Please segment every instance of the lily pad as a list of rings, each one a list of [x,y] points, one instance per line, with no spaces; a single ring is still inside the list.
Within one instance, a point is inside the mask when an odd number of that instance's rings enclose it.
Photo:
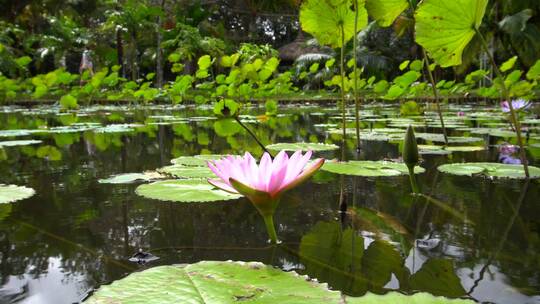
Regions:
[[[230,262],[204,261],[194,264],[155,267],[142,272],[134,273],[123,279],[101,287],[86,303],[92,304],[105,303],[130,303],[134,302],[150,304],[183,303],[235,303],[239,302],[256,303],[321,303],[330,301],[338,304],[341,297],[339,292],[329,290],[323,285],[314,281],[307,280],[293,272],[284,272],[273,267],[256,262]]]
[[[342,296],[340,292],[328,290],[326,285],[299,275],[294,272],[285,272],[276,268],[257,262],[209,261],[203,261],[198,263],[156,267],[131,274],[125,278],[99,288],[85,303],[92,304],[119,303],[136,303],[155,304],[184,303],[202,304],[209,303],[296,303],[300,304],[323,303],[333,304],[344,303],[360,304],[381,303],[441,304],[464,304],[473,302],[465,300],[451,300],[440,297],[435,297],[425,293],[420,293],[410,296],[392,292],[382,296],[369,293],[365,296],[357,298]]]
[[[406,165],[402,163],[397,163],[385,161],[350,161],[348,162],[326,162],[321,169],[330,172],[338,174],[368,177],[393,176],[408,175],[408,170]],[[416,166],[414,172],[418,174],[426,172],[422,167]]]
[[[6,147],[21,146],[39,144],[43,142],[40,140],[16,140],[14,141],[1,141],[0,144],[0,148],[2,147]]]
[[[216,189],[205,180],[199,179],[187,179],[183,180],[168,180],[155,182],[150,184],[146,184],[139,186],[136,190],[137,194],[144,197],[164,201],[169,201],[189,203],[196,202],[209,202],[231,200],[240,198],[242,196]]]
[[[456,144],[473,143],[482,142],[483,140],[482,138],[474,137],[466,137],[462,136],[458,137],[454,137],[450,136],[449,138],[448,136],[448,142],[451,143]],[[443,134],[431,133],[417,133],[416,136],[417,138],[427,140],[425,141],[440,142],[445,142]]]
[[[186,156],[182,156],[171,160],[171,163],[175,165],[192,166],[207,166],[207,161],[212,160],[218,160],[227,156],[229,155],[219,155],[209,154],[207,155]]]
[[[273,151],[279,151],[283,150],[288,151],[299,151],[297,150],[306,151],[326,151],[335,150],[339,149],[339,146],[333,144],[315,143],[276,143],[278,144],[273,144],[266,146],[267,149]]]
[[[193,166],[175,165],[171,165],[173,166],[168,166],[158,169],[159,172],[166,173],[178,178],[214,178],[217,176],[206,166]]]
[[[483,151],[487,148],[483,146],[450,146],[446,147],[437,145],[418,145],[419,151],[420,154],[429,155],[447,155],[453,152],[474,152]]]
[[[465,176],[481,175],[489,177],[516,179],[525,178],[524,170],[522,165],[513,165],[497,163],[482,163],[480,162],[476,163],[473,162],[469,163],[461,163],[447,164],[439,166],[438,171],[449,174]],[[530,178],[540,178],[540,168],[529,166]]]
[[[36,193],[33,189],[27,187],[14,185],[6,185],[0,184],[0,204],[13,202],[31,197]]]
[[[146,182],[164,177],[158,173],[154,172],[148,172],[146,173],[129,173],[114,175],[106,179],[101,179],[97,182],[105,184],[127,184],[139,182]]]

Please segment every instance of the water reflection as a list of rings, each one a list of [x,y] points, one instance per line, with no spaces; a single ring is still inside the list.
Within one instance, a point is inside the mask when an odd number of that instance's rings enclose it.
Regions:
[[[430,199],[411,196],[407,177],[380,178],[374,179],[341,177],[321,171],[310,183],[284,197],[275,219],[284,245],[277,249],[264,243],[266,231],[256,211],[246,200],[208,204],[183,204],[148,200],[134,194],[135,185],[103,185],[96,181],[114,174],[152,170],[167,165],[172,158],[203,153],[239,153],[247,150],[259,156],[263,151],[244,130],[232,121],[206,119],[207,110],[157,108],[129,109],[130,115],[121,114],[125,109],[105,108],[75,114],[56,116],[45,110],[39,115],[20,112],[0,114],[0,128],[16,130],[48,129],[76,124],[78,130],[58,129],[51,133],[37,133],[19,137],[41,139],[43,144],[17,147],[4,147],[0,153],[1,183],[28,185],[36,190],[37,195],[27,200],[0,206],[0,302],[69,303],[79,300],[87,291],[137,270],[158,265],[196,262],[202,260],[235,260],[258,261],[307,274],[351,295],[360,295],[368,291],[382,293],[395,288],[409,293],[418,290],[454,297],[469,296],[480,301],[507,303],[538,302],[540,291],[540,222],[538,218],[540,189],[537,182],[531,183],[526,192],[522,182],[488,180],[438,175],[436,166],[447,161],[445,156],[426,156],[423,165],[429,171],[418,178],[424,192]],[[339,144],[341,138],[314,125],[329,123],[332,111],[310,115],[319,109],[285,109],[284,115],[259,119],[255,110],[247,117],[241,117],[263,143],[313,141]],[[391,142],[362,141],[361,157],[367,159],[398,158],[400,146]],[[496,148],[486,151],[452,154],[452,161],[498,161]],[[144,265],[132,264],[127,260],[140,249],[161,258]],[[96,123],[105,126],[113,123],[145,125],[138,127],[108,129],[103,133],[89,129]],[[320,153],[327,158],[339,157],[339,151]],[[352,137],[347,143],[354,155],[355,141]],[[384,127],[387,122],[371,122],[372,127]]]

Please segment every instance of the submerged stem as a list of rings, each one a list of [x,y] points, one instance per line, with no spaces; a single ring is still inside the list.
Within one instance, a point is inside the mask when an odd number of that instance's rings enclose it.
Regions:
[[[263,216],[267,231],[269,237],[272,244],[278,244],[278,240],[277,235],[273,221],[273,216],[269,215],[270,216]]]
[[[530,177],[529,173],[528,164],[521,131],[521,124],[512,103],[508,89],[505,84],[503,75],[496,63],[494,58],[490,51],[487,43],[484,37],[479,30],[475,28],[476,33],[479,37],[482,45],[485,51],[486,52],[495,72],[500,79],[502,89],[504,98],[508,104],[510,111],[510,121],[513,125],[517,136],[518,144],[520,148],[520,157],[523,164],[526,178]]]
[[[448,145],[448,138],[441,109],[440,102],[439,94],[436,85],[432,72],[430,68],[430,65],[428,57],[425,51],[426,50],[422,48],[423,55],[428,73],[433,92],[435,99],[438,114],[441,124],[442,127],[445,144],[447,147]]]
[[[251,137],[255,140],[260,147],[273,158],[273,156],[259,140],[255,134],[245,125],[242,123],[238,117],[235,117],[236,122],[249,133]]]

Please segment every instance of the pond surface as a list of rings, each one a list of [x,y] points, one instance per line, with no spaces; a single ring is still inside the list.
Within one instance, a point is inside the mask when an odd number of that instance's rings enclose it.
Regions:
[[[175,203],[146,199],[135,194],[138,184],[102,184],[97,181],[116,174],[141,172],[169,165],[171,159],[184,155],[240,153],[248,151],[260,157],[262,151],[243,129],[233,121],[209,119],[211,109],[152,107],[97,107],[61,114],[54,108],[0,108],[0,130],[20,130],[13,133],[0,133],[0,141],[34,139],[42,143],[0,148],[0,183],[22,185],[36,189],[36,195],[28,199],[0,206],[0,303],[71,303],[79,301],[95,288],[121,278],[132,272],[155,266],[213,260],[259,261],[288,271],[293,270],[328,283],[330,287],[358,297],[368,291],[383,293],[389,290],[420,291],[451,297],[464,297],[491,303],[540,303],[540,185],[537,181],[501,180],[478,177],[472,178],[438,173],[436,167],[444,163],[470,161],[499,161],[496,145],[513,138],[485,135],[494,127],[505,128],[504,118],[494,110],[478,110],[466,105],[451,107],[447,114],[452,136],[478,136],[489,149],[475,152],[455,152],[450,155],[424,155],[422,166],[428,171],[418,176],[423,192],[432,196],[431,200],[411,196],[408,176],[375,178],[345,177],[320,171],[310,182],[284,196],[275,218],[282,245],[276,248],[268,246],[263,220],[247,199],[213,203]],[[331,128],[337,128],[339,113],[333,108],[290,106],[282,109],[277,117],[261,116],[263,109],[251,109],[242,119],[265,144],[284,142],[320,142],[340,144],[341,136]],[[440,132],[432,115],[396,120],[398,107],[375,105],[363,112],[365,128],[401,128],[416,120],[416,132]],[[400,156],[400,142],[392,139],[388,141],[362,141],[360,158],[367,160],[396,159]],[[528,155],[532,165],[538,162],[540,150],[533,120]],[[160,258],[145,264],[129,262],[129,258],[141,249]],[[316,153],[328,159],[340,157],[337,151]],[[355,140],[348,140],[349,158],[354,158]],[[346,213],[340,213],[341,190]],[[457,110],[468,114],[458,119]],[[475,135],[473,128],[486,131]]]

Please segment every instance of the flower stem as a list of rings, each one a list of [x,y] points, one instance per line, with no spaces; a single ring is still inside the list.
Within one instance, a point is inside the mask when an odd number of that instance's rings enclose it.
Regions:
[[[343,132],[342,145],[342,156],[341,161],[346,161],[346,112],[345,89],[345,81],[344,77],[345,77],[344,65],[345,39],[344,27],[345,26],[341,25],[341,41],[340,64],[341,86],[341,101],[342,123]]]
[[[354,65],[353,70],[354,68],[354,88],[355,110],[355,125],[356,129],[357,149],[357,158],[360,151],[360,112],[359,114],[360,109],[360,105],[358,93],[358,77],[357,73],[358,69],[357,64],[357,38],[358,26],[359,12],[358,1],[353,1],[353,4],[355,12],[355,19],[354,30],[353,45]]]
[[[238,117],[234,117],[237,123],[249,133],[251,137],[255,140],[260,147],[273,158],[273,156],[259,140],[256,136],[247,126],[242,123]]]
[[[448,145],[448,141],[447,130],[446,130],[440,104],[440,99],[437,87],[434,79],[433,74],[430,68],[430,63],[427,55],[425,49],[422,48],[423,55],[430,82],[431,84],[435,100],[438,114],[440,121],[443,133],[445,144],[447,147]]]
[[[524,146],[523,139],[521,131],[521,125],[518,117],[512,103],[508,89],[506,86],[502,73],[498,67],[493,56],[490,51],[487,43],[484,37],[479,30],[475,28],[476,33],[479,37],[482,45],[484,49],[487,54],[490,61],[495,72],[500,79],[502,89],[504,98],[508,104],[510,111],[510,122],[514,125],[520,150],[520,157],[523,164],[524,168],[525,175],[527,179],[531,176],[529,174],[528,163],[526,153]]]
[[[273,221],[273,216],[269,215],[270,216],[263,216],[267,231],[269,237],[272,244],[278,244],[278,240],[277,235]]]
[[[417,183],[416,178],[414,171],[414,166],[410,167],[411,166],[408,166],[409,174],[410,181],[413,193],[417,193],[416,194],[420,193],[420,191]]]

